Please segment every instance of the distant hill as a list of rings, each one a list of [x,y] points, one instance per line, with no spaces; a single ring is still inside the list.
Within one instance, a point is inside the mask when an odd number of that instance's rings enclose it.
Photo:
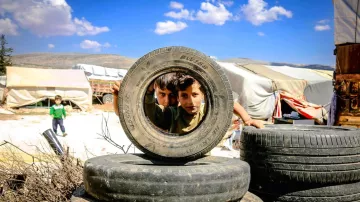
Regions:
[[[46,68],[69,69],[74,65],[80,63],[89,64],[113,68],[129,69],[136,59],[130,58],[123,56],[111,54],[93,54],[71,53],[32,53],[30,54],[14,55],[12,59],[14,66],[20,66],[38,68]]]
[[[221,60],[219,61],[225,62],[229,62],[243,64],[259,64],[275,66],[287,66],[299,68],[315,69],[324,70],[328,70],[333,71],[334,69],[334,67],[325,65],[315,64],[297,64],[278,62],[270,62],[254,60],[247,58],[230,58],[228,59]]]
[[[32,54],[13,55],[13,63],[15,66],[19,66],[39,68],[55,68],[70,69],[73,65],[81,63],[85,64],[89,64],[113,68],[129,69],[132,65],[138,58],[129,58],[124,56],[112,54],[94,54],[72,53],[30,53]],[[232,58],[220,60],[217,61],[236,63],[243,64],[259,64],[277,66],[289,66],[293,67],[314,69],[327,70],[334,70],[334,67],[324,65],[314,64],[307,65],[276,62],[270,62],[264,61],[254,60],[247,58],[237,58]]]

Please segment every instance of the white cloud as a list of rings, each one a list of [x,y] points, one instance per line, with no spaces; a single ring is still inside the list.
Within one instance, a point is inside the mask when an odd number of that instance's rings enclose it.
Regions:
[[[12,19],[7,18],[3,19],[0,19],[0,34],[9,35],[18,35],[17,29],[19,27],[10,20]]]
[[[219,0],[218,2],[226,6],[231,7],[234,3],[234,1],[229,1]]]
[[[85,40],[81,42],[80,47],[84,49],[97,49],[101,48],[101,44],[96,41],[86,40]]]
[[[77,35],[81,36],[88,35],[96,35],[103,32],[108,32],[109,30],[109,28],[107,27],[95,27],[89,22],[84,18],[83,18],[80,20],[76,18],[75,17],[74,22],[77,27],[77,32],[76,30]]]
[[[107,42],[103,44],[98,43],[100,42],[89,40],[85,40],[80,43],[80,47],[83,49],[91,49],[97,52],[100,52],[101,50],[101,48],[110,48],[111,46],[111,44]]]
[[[329,25],[317,25],[313,28],[317,31],[323,31],[330,30],[331,29]]]
[[[320,24],[325,24],[329,23],[329,20],[327,19],[323,19],[325,20],[321,20],[316,23]]]
[[[173,33],[178,32],[186,28],[187,26],[187,24],[179,21],[175,23],[176,22],[171,21],[167,21],[165,22],[158,22],[156,25],[155,33],[159,35],[169,34]]]
[[[314,28],[317,31],[323,31],[330,30],[331,28],[329,24],[330,20],[326,19],[325,19],[318,21]]]
[[[220,5],[216,6],[208,2],[205,2],[201,3],[201,10],[198,11],[196,17],[196,19],[202,22],[202,23],[209,24],[221,25],[225,24],[226,21],[231,19],[232,15],[225,7],[223,4],[218,4]]]
[[[267,22],[270,22],[275,21],[281,19],[278,17],[282,16],[286,16],[284,17],[291,18],[292,16],[292,12],[287,10],[284,8],[280,6],[276,6],[272,7],[269,9],[267,9],[268,4],[263,0],[248,0],[248,4],[243,5],[241,8],[242,13],[245,15],[246,19],[252,23],[252,24],[257,26]]]
[[[265,33],[261,32],[256,33],[259,35],[257,36],[265,36]]]
[[[176,19],[183,19],[191,20],[195,19],[191,16],[193,16],[193,12],[191,13],[186,9],[181,9],[179,12],[171,11],[167,13],[165,13],[165,16],[170,17]]]
[[[170,7],[174,9],[183,9],[184,8],[183,4],[179,3],[180,2],[171,1],[170,3]]]
[[[50,49],[55,48],[55,45],[53,44],[48,44],[48,48]]]
[[[39,36],[72,35],[76,34],[81,36],[86,35],[95,35],[100,33],[109,31],[109,27],[98,27],[94,26],[83,18],[80,21],[77,17],[73,19],[71,7],[67,4],[65,0],[19,0],[15,1],[11,0],[0,0],[0,14],[2,15],[9,14],[20,27],[29,31]]]

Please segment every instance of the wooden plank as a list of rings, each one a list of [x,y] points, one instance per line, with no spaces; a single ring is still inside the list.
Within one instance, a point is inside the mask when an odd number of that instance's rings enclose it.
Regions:
[[[340,125],[343,127],[358,128],[360,128],[360,124],[359,126],[355,125]]]
[[[351,125],[360,126],[360,116],[339,116],[338,118],[338,122],[336,122],[340,125]]]
[[[360,62],[359,57],[360,59],[360,44],[350,44],[348,45],[341,45],[336,47],[336,73],[339,74],[349,74],[360,73]]]
[[[360,74],[337,74],[335,77],[336,80],[358,80],[360,83]]]

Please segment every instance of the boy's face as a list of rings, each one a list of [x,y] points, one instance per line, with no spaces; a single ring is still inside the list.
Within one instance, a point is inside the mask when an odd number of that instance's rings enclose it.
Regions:
[[[188,114],[192,114],[192,115],[196,114],[199,110],[203,99],[204,98],[204,94],[202,93],[200,89],[200,84],[197,82],[195,82],[185,90],[183,91],[179,91],[178,93],[179,99],[178,97],[181,106]]]
[[[176,95],[173,94],[172,91],[169,90],[165,88],[166,89],[162,89],[156,85],[155,86],[155,91],[157,98],[159,104],[164,106],[165,107],[172,106],[176,106],[178,105],[178,101],[177,100]]]
[[[55,99],[55,102],[58,106],[61,102],[61,99]]]

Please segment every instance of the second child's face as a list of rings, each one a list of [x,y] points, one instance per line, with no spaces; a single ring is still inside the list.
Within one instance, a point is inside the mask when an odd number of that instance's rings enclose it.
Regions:
[[[164,90],[159,87],[158,88],[155,84],[155,91],[157,99],[159,104],[165,107],[172,106],[176,106],[178,105],[178,101],[177,100],[176,95],[173,94],[170,90],[166,89],[164,89]]]
[[[56,99],[55,102],[58,106],[61,102],[61,100],[60,99]]]
[[[200,109],[201,104],[204,97],[204,94],[201,92],[199,83],[195,82],[185,90],[183,91],[179,91],[178,94],[178,99],[182,108],[189,114],[193,115],[197,113]]]

